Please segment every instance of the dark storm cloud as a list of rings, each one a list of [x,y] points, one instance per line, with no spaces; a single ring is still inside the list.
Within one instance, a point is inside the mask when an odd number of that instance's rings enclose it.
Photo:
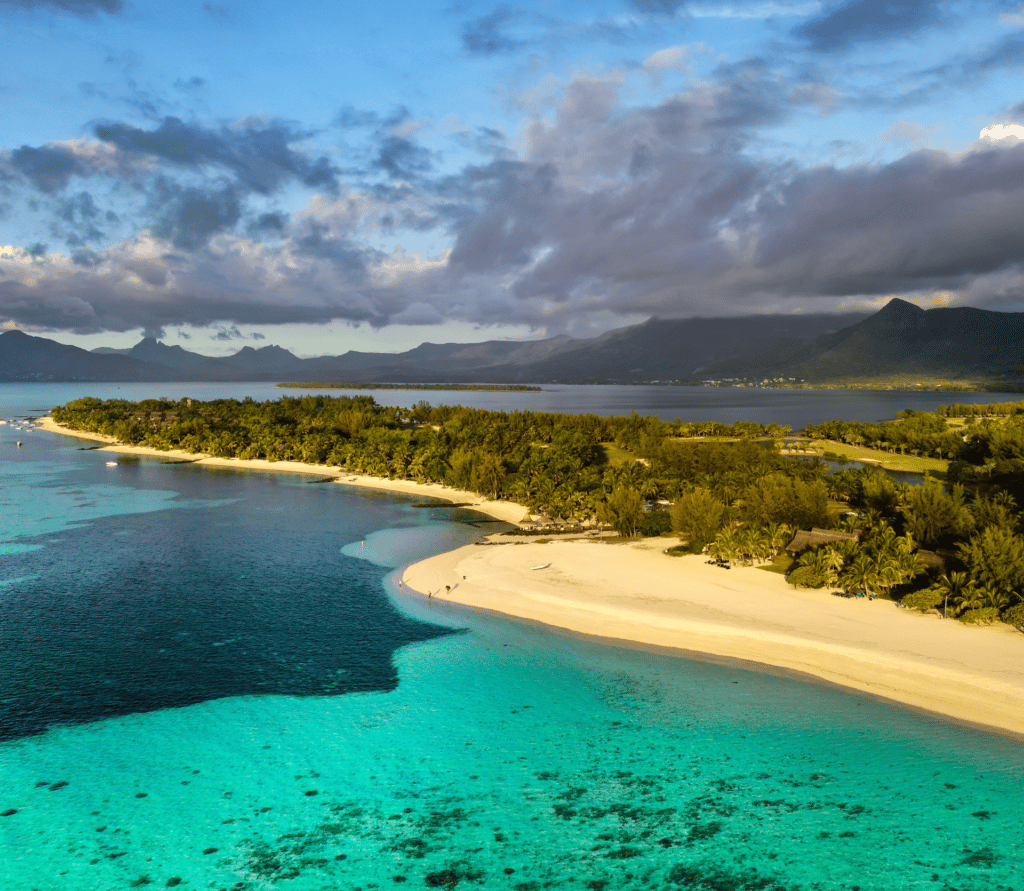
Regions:
[[[820,14],[795,28],[792,33],[818,52],[828,52],[847,49],[858,44],[882,42],[909,37],[921,30],[939,23],[944,19],[942,0],[852,0],[829,6]]]
[[[68,184],[72,176],[87,176],[90,172],[70,150],[57,146],[45,146],[39,147],[23,146],[10,152],[10,165],[24,177],[40,192],[51,193],[63,190]]]
[[[772,199],[764,198],[753,219],[760,233],[754,267],[759,286],[787,293],[838,295],[879,294],[919,289],[964,287],[976,277],[1005,271],[1024,263],[1024,143],[1013,147],[980,148],[960,157],[933,151],[916,152],[890,165],[839,169],[823,167],[797,175]]]
[[[204,189],[195,187],[183,187],[172,181],[166,179],[159,182],[150,200],[160,206],[159,216],[152,228],[155,234],[172,242],[175,247],[184,250],[193,250],[202,246],[215,234],[233,230],[241,217],[242,207],[240,197],[232,184],[225,184],[217,188]]]
[[[287,214],[280,212],[268,212],[260,215],[247,226],[249,232],[251,236],[270,235],[279,235],[286,229],[289,218]]]
[[[165,117],[156,129],[144,130],[124,123],[110,122],[97,124],[93,129],[97,137],[129,155],[153,156],[173,165],[199,170],[205,167],[217,167],[231,172],[245,190],[268,195],[290,180],[334,194],[338,188],[335,168],[325,156],[314,159],[292,149],[290,143],[310,135],[296,130],[284,122],[253,123],[237,128],[222,127],[216,130],[186,123],[175,117]]]
[[[720,86],[720,91],[716,97],[714,114],[709,119],[709,124],[722,131],[745,131],[755,127],[769,126],[781,123],[793,114],[795,104],[791,85],[775,73],[769,61],[754,58],[731,64],[721,65],[716,71],[716,81]]]
[[[50,229],[52,237],[63,240],[70,248],[81,248],[90,243],[97,243],[105,237],[105,233],[96,224],[105,218],[109,222],[117,222],[116,214],[109,212],[105,215],[96,204],[94,199],[90,193],[83,191],[71,197],[55,199],[52,206],[56,219],[51,224]]]
[[[66,13],[85,18],[96,17],[100,12],[115,15],[124,11],[125,7],[123,0],[0,0],[0,8],[39,9]]]
[[[347,283],[359,284],[365,281],[370,258],[377,253],[357,244],[350,237],[335,231],[327,224],[316,221],[308,221],[294,239],[295,252],[302,256],[328,262],[334,269],[340,272]]]
[[[75,250],[72,254],[72,261],[77,265],[89,268],[97,266],[102,260],[102,256],[93,250],[82,248],[84,249]]]
[[[432,167],[431,153],[410,139],[396,136],[389,136],[382,139],[378,147],[377,154],[372,163],[373,169],[383,172],[393,180],[413,180],[431,171]]]

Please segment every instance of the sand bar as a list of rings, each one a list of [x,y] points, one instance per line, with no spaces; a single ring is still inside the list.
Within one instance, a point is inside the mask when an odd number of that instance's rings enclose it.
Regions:
[[[445,500],[462,505],[504,522],[519,524],[529,512],[524,505],[508,501],[491,501],[475,493],[435,484],[422,484],[407,480],[390,480],[371,476],[359,475],[331,466],[286,461],[248,460],[215,457],[176,450],[160,450],[148,447],[124,445],[108,435],[74,430],[56,423],[49,415],[40,419],[41,429],[104,444],[98,451],[160,458],[171,461],[188,461],[199,466],[306,474],[322,478],[335,477],[340,484]]]
[[[752,567],[718,568],[699,556],[671,557],[663,553],[666,538],[619,544],[585,541],[469,546],[414,564],[403,571],[403,585],[465,606],[497,612],[588,635],[753,662],[803,674],[957,720],[1024,737],[1024,635],[1006,626],[974,627],[897,607],[892,602],[834,597],[829,592],[792,588],[782,576]]]

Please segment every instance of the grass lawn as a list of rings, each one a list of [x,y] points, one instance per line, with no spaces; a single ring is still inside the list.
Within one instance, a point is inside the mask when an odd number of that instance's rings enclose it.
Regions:
[[[608,464],[612,466],[618,466],[624,463],[635,462],[640,458],[629,451],[618,446],[613,443],[602,443],[601,446],[605,454]]]
[[[944,459],[895,454],[883,451],[831,441],[813,440],[813,447],[817,449],[819,456],[827,450],[847,459],[877,464],[885,469],[918,473],[930,472],[934,476],[944,479],[949,462]]]
[[[757,568],[765,571],[784,575],[792,566],[795,562],[794,558],[784,552],[776,556],[772,563],[759,565]]]

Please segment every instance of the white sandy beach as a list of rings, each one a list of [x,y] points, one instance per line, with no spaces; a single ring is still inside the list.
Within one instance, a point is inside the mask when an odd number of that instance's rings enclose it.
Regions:
[[[726,570],[707,564],[703,556],[671,557],[662,552],[676,542],[663,538],[624,543],[577,540],[546,543],[511,541],[486,546],[472,545],[406,567],[401,580],[411,590],[473,608],[487,610],[587,635],[696,654],[748,661],[806,675],[951,718],[1024,737],[1024,635],[1006,626],[976,627],[896,608],[891,602],[839,598],[822,591],[791,588],[782,576],[751,567]],[[453,501],[512,524],[521,522],[528,511],[522,504],[485,500],[476,494],[440,486],[354,475],[334,468],[293,462],[225,459],[118,444],[109,437],[67,430],[46,417],[42,426],[53,432],[105,443],[104,451],[194,461],[199,465],[336,477],[339,483]]]
[[[198,455],[180,450],[165,451],[146,447],[124,445],[105,435],[72,430],[56,423],[51,416],[40,418],[41,427],[48,431],[106,444],[99,450],[118,453],[162,458],[172,460],[189,461],[201,466],[306,474],[324,478],[333,477],[344,485],[375,489],[417,496],[437,498],[464,505],[499,520],[514,524],[522,522],[529,510],[524,506],[513,502],[488,500],[476,493],[434,484],[421,484],[407,480],[390,480],[377,477],[358,475],[330,466],[285,461],[245,460]]]
[[[976,627],[896,608],[891,602],[838,598],[824,591],[791,588],[782,576],[752,567],[723,570],[699,556],[671,557],[663,553],[666,538],[627,543],[576,541],[467,547],[409,566],[403,574],[405,586],[470,607],[512,615],[582,634],[759,663],[809,675],[842,686],[974,724],[1024,735],[1024,635],[1006,626]]]

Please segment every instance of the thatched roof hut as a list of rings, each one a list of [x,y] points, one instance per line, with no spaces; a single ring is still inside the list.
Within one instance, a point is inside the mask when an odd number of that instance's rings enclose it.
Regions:
[[[858,535],[853,533],[821,529],[816,527],[809,531],[799,529],[785,549],[789,553],[795,556],[810,548],[844,542],[855,542],[859,540]]]
[[[944,558],[936,552],[920,549],[915,553],[928,570],[937,570],[941,573],[945,573],[946,569]]]

